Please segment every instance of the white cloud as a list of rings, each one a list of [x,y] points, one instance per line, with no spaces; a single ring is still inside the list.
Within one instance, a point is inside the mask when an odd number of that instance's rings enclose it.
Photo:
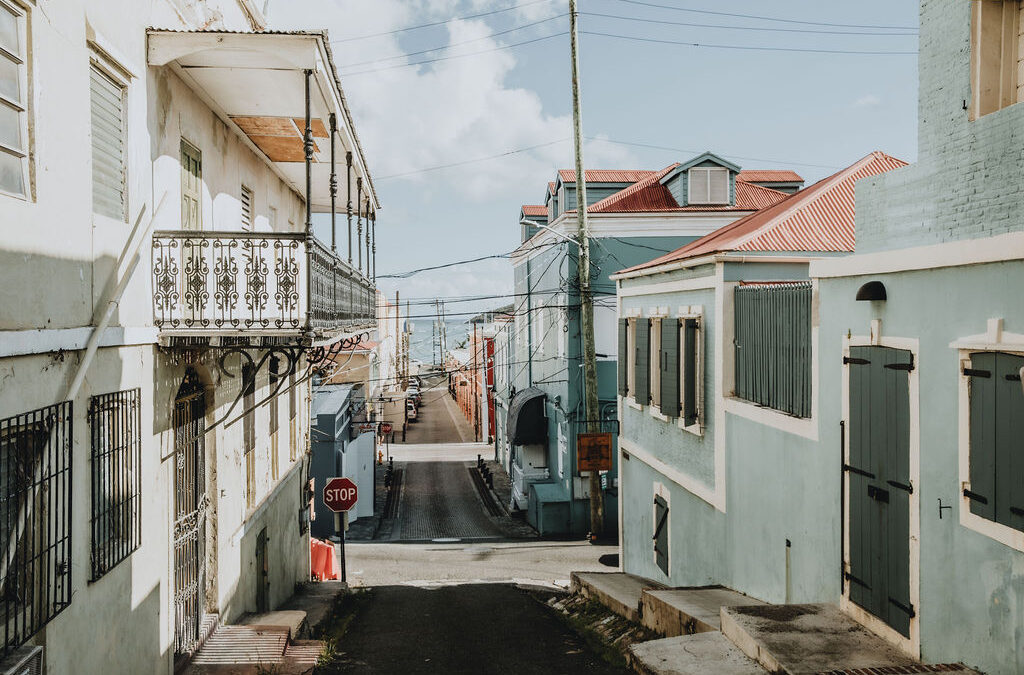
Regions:
[[[867,94],[855,100],[854,105],[858,107],[872,107],[881,104],[881,99],[877,96],[873,94]]]

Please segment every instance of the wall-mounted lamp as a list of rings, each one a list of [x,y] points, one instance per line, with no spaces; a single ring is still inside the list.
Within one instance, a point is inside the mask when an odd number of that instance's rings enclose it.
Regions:
[[[870,281],[861,286],[858,290],[856,296],[856,301],[886,301],[887,297],[886,290],[881,281]]]

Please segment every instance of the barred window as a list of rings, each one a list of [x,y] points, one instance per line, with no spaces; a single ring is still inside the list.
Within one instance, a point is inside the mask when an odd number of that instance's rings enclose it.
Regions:
[[[3,635],[2,655],[24,643],[69,605],[71,598],[70,483],[71,477],[72,402],[62,403],[0,420],[0,624]]]
[[[141,453],[140,388],[91,397],[88,417],[92,439],[92,581],[99,579],[138,548],[141,542]]]

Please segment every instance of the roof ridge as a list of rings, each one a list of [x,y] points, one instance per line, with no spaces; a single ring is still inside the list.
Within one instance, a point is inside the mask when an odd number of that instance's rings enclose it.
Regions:
[[[660,182],[662,178],[681,164],[677,162],[655,172],[643,179],[596,202],[588,207],[588,212],[599,210],[624,199],[652,185],[656,182]]]

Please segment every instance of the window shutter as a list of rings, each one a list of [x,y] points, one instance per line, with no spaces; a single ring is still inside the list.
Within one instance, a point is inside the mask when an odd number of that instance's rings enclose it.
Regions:
[[[710,202],[716,204],[724,204],[729,203],[729,171],[726,169],[708,169],[709,179],[709,185],[708,189]]]
[[[654,499],[655,511],[655,518],[653,539],[657,566],[667,575],[668,573],[668,522],[669,508],[667,502],[659,495],[655,495]]]
[[[1024,531],[1024,393],[1020,381],[1021,369],[1024,365],[1024,357],[999,352],[995,357],[994,377],[992,381],[995,392],[995,426],[993,432],[994,448],[995,520],[1003,525]]]
[[[243,185],[241,188],[241,222],[243,229],[251,229],[253,222],[253,191]]]
[[[93,65],[90,71],[91,132],[92,160],[93,212],[121,220],[126,218],[125,201],[126,183],[124,149],[124,118],[123,114],[124,92],[122,86]]]
[[[684,321],[682,358],[683,362],[683,413],[684,425],[689,426],[697,423],[699,414],[697,398],[698,354],[697,344],[698,336],[698,319],[690,318]]]
[[[636,390],[634,396],[636,402],[642,405],[647,405],[650,399],[649,378],[650,323],[649,319],[637,319],[635,328],[636,332],[635,367],[634,377]]]
[[[709,198],[708,175],[708,170],[701,168],[691,168],[688,172],[688,202],[696,204],[707,203]]]
[[[679,320],[666,318],[661,320],[661,346],[660,363],[661,367],[660,382],[660,405],[662,414],[672,417],[678,417],[680,405],[679,376]]]
[[[618,324],[618,395],[623,396],[628,396],[628,363],[629,355],[627,354],[628,334],[628,319],[619,319]]]
[[[995,520],[995,450],[996,396],[995,377],[970,377],[970,449],[969,468],[971,512],[986,519]],[[992,353],[976,353],[971,355],[972,369],[994,374],[996,364],[996,355]]]

